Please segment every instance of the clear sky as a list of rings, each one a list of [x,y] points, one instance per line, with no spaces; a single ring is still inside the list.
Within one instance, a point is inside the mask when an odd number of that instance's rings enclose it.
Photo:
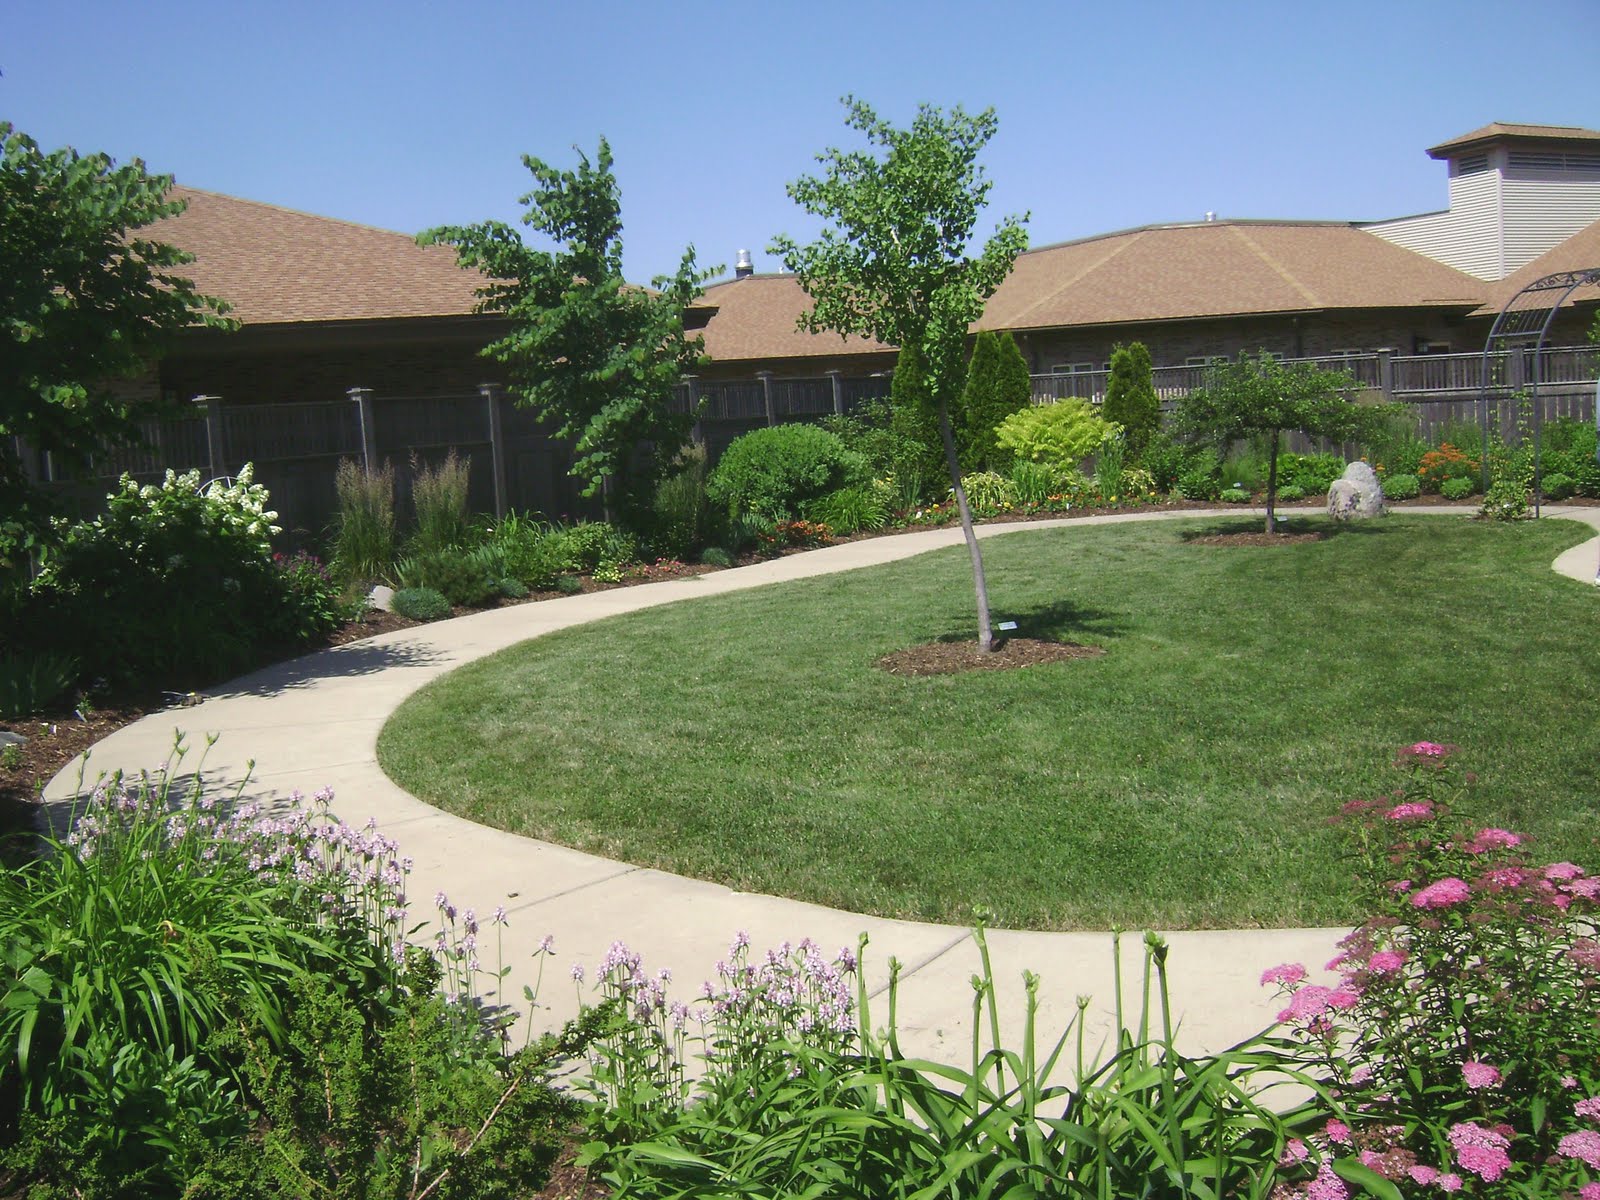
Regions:
[[[0,116],[45,145],[135,157],[191,186],[412,233],[434,224],[517,218],[529,178],[519,160],[525,152],[564,167],[608,137],[622,194],[626,274],[637,282],[671,270],[691,242],[703,266],[727,265],[748,247],[761,271],[778,267],[764,249],[777,231],[804,238],[816,228],[783,191],[828,145],[855,146],[838,98],[852,92],[903,124],[919,103],[997,109],[1001,126],[983,161],[994,183],[990,215],[1029,211],[1035,246],[1147,223],[1219,216],[1370,220],[1444,208],[1446,173],[1424,148],[1495,120],[1600,127],[1600,0],[1546,0],[1531,6],[1473,0],[1056,3],[836,2],[765,4],[384,0],[211,0],[196,2],[0,0]]]

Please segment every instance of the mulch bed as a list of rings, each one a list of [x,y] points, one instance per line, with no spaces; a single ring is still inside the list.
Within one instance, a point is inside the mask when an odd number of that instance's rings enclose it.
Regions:
[[[1021,637],[996,640],[994,649],[988,654],[980,653],[977,640],[928,643],[892,653],[879,659],[875,665],[891,674],[907,676],[924,676],[954,674],[968,671],[1021,669],[1041,664],[1103,656],[1107,651],[1099,647]]]

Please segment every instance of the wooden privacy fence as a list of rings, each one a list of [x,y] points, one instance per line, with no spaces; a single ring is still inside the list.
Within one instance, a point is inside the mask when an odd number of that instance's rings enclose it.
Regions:
[[[1449,424],[1482,424],[1487,403],[1489,422],[1507,441],[1517,439],[1520,414],[1513,398],[1529,389],[1536,375],[1532,347],[1490,354],[1487,396],[1482,353],[1402,356],[1386,352],[1283,360],[1331,370],[1348,370],[1360,385],[1386,402],[1407,405],[1416,416],[1419,435],[1430,440]],[[1600,346],[1545,347],[1538,361],[1538,405],[1541,424],[1564,418],[1593,421],[1595,413],[1595,387],[1600,374]],[[1103,400],[1110,376],[1108,370],[1032,375],[1035,404],[1071,396],[1097,403]],[[1203,385],[1208,366],[1155,367],[1152,381],[1164,408]]]

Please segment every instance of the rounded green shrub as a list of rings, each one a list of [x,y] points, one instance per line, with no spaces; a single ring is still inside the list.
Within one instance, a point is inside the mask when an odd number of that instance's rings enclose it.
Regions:
[[[500,594],[500,582],[506,575],[505,565],[497,547],[492,544],[471,549],[447,546],[420,552],[397,562],[393,571],[400,589],[431,589],[441,594],[450,604],[466,607],[483,607]]]
[[[500,596],[505,599],[518,600],[526,598],[529,594],[529,589],[517,579],[508,576],[498,580],[498,591]]]
[[[1394,500],[1404,500],[1413,499],[1420,495],[1420,481],[1416,475],[1391,475],[1382,482],[1383,493],[1386,498]]]
[[[1545,498],[1558,501],[1568,499],[1574,494],[1575,488],[1574,480],[1566,474],[1556,472],[1542,476],[1542,488]]]
[[[1185,499],[1196,501],[1207,501],[1217,499],[1221,489],[1215,465],[1208,467],[1192,468],[1183,472],[1177,479],[1176,491]]]
[[[1221,490],[1218,497],[1224,502],[1238,504],[1248,503],[1252,498],[1251,492],[1239,486],[1235,485]]]
[[[1461,500],[1469,498],[1477,492],[1475,481],[1467,478],[1454,478],[1443,481],[1440,486],[1440,495],[1446,499],[1453,500]]]
[[[996,430],[996,443],[1022,459],[1050,464],[1060,468],[1074,468],[1084,459],[1098,451],[1107,438],[1120,431],[1120,426],[1103,419],[1087,400],[1064,399],[1055,402],[1029,407],[1006,418]]]
[[[984,515],[990,515],[1010,509],[1016,502],[1016,491],[1010,479],[995,472],[986,471],[973,473],[963,476],[962,485],[972,509]]]
[[[798,518],[808,501],[813,501],[866,477],[866,461],[847,449],[839,437],[814,425],[790,424],[755,430],[734,440],[707,479],[708,499],[735,515],[748,515],[770,521]]]
[[[706,565],[722,568],[734,566],[734,560],[727,550],[720,547],[709,547],[701,553],[700,562]]]
[[[569,574],[564,574],[555,578],[553,584],[554,590],[565,595],[575,595],[582,591],[582,580],[577,575]]]
[[[391,603],[392,610],[408,619],[426,622],[450,617],[452,609],[449,601],[437,590],[425,587],[401,588],[394,593]]]
[[[837,535],[848,536],[864,529],[874,530],[883,528],[887,522],[889,513],[887,499],[871,484],[841,488],[807,505],[807,519],[827,525]]]
[[[1278,487],[1276,494],[1277,501],[1285,503],[1298,503],[1305,499],[1306,492],[1300,485],[1292,484]]]

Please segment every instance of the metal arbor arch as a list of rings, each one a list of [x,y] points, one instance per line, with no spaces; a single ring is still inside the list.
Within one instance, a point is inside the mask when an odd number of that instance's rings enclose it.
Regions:
[[[1537,396],[1542,375],[1542,356],[1548,332],[1561,306],[1581,287],[1600,286],[1600,266],[1546,275],[1526,285],[1503,305],[1485,342],[1481,367],[1484,488],[1488,487],[1491,393],[1497,390],[1509,392],[1511,385],[1509,378],[1496,379],[1493,370],[1496,354],[1506,354],[1501,362],[1509,362],[1511,353],[1533,346],[1533,361],[1526,388],[1532,416],[1532,433],[1534,441],[1534,509],[1537,517],[1542,507],[1541,441],[1542,411]],[[1600,398],[1597,398],[1595,421],[1600,430]]]

